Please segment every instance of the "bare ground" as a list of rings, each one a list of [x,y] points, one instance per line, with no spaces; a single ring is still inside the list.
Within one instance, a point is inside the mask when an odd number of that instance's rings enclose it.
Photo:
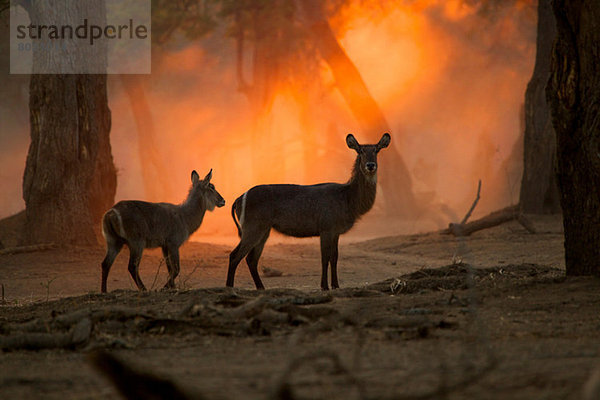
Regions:
[[[0,323],[0,398],[115,398],[117,390],[90,365],[89,357],[99,350],[107,350],[138,369],[167,377],[191,392],[211,399],[256,398],[361,398],[418,399],[422,398],[549,399],[581,398],[583,385],[600,365],[600,281],[596,278],[564,278],[561,222],[558,217],[536,217],[537,234],[529,234],[513,222],[460,239],[435,233],[384,238],[341,245],[339,268],[341,289],[325,293],[318,290],[320,275],[318,243],[311,241],[268,245],[260,265],[281,270],[283,276],[262,279],[269,290],[256,292],[245,265],[239,265],[235,290],[223,288],[230,245],[189,243],[182,248],[182,268],[177,291],[135,292],[126,269],[127,250],[119,256],[109,277],[109,294],[99,295],[101,249],[60,249],[0,256],[0,282],[4,287]],[[147,287],[159,288],[166,282],[166,272],[158,251],[145,252],[140,273]]]

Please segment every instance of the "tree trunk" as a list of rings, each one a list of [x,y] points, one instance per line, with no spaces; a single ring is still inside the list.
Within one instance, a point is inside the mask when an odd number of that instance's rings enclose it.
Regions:
[[[270,14],[255,12],[253,18],[255,38],[253,53],[253,80],[249,97],[253,111],[252,136],[252,162],[255,180],[259,182],[267,180],[280,183],[284,180],[285,164],[283,140],[279,132],[274,132],[272,128],[272,117],[271,112],[280,78],[280,64],[282,40],[281,35],[268,31],[269,23],[265,20]]]
[[[23,195],[26,206],[26,216],[24,238],[25,244],[47,243],[97,245],[96,229],[103,213],[113,204],[116,187],[116,172],[112,160],[109,137],[110,125],[110,112],[107,101],[106,75],[68,74],[64,75],[38,74],[33,73],[30,82],[30,107],[31,141],[26,163],[23,182]],[[66,13],[86,12],[86,15],[96,15],[100,19],[104,12],[104,2],[83,2],[73,9],[61,10],[64,4],[53,4],[43,1],[32,1],[29,11],[32,24],[47,25],[54,23]],[[52,63],[58,62],[70,65],[86,65],[95,56],[105,60],[101,53],[87,54],[69,53],[71,60],[56,59],[47,52],[37,52],[33,51],[33,72],[42,71]],[[82,51],[106,51],[99,47]]]
[[[145,94],[142,77],[138,75],[120,75],[122,84],[129,99],[138,133],[138,147],[141,166],[144,189],[148,201],[164,201],[168,199],[171,194],[171,190],[169,179],[166,174],[167,169],[159,152],[156,143],[156,136],[152,113]]]
[[[552,3],[557,23],[557,39],[552,54],[551,72],[547,90],[547,99],[551,109],[553,123],[557,138],[558,181],[564,224],[566,269],[567,275],[600,275],[600,92],[600,64],[598,56],[600,52],[600,0],[556,0]]]
[[[373,143],[377,142],[383,133],[391,131],[389,126],[381,110],[369,91],[358,70],[346,53],[335,36],[322,10],[320,2],[310,1],[299,1],[305,15],[309,29],[312,33],[315,44],[323,58],[332,70],[337,86],[368,140]],[[415,212],[416,205],[412,190],[412,182],[407,168],[400,154],[393,145],[392,146],[381,154],[379,175],[381,188],[385,199],[385,206],[388,214],[409,216]]]
[[[523,212],[530,213],[556,213],[560,212],[559,196],[556,182],[556,139],[550,116],[550,111],[546,100],[545,91],[550,71],[550,62],[552,46],[556,35],[556,25],[549,0],[540,0],[538,6],[537,53],[533,75],[528,85],[525,97],[524,162],[520,193],[520,202]]]
[[[23,186],[23,192],[26,208],[25,242],[29,244],[55,242],[74,244],[92,244],[97,243],[94,227],[100,220],[103,213],[113,204],[116,187],[116,173],[112,159],[109,140],[110,114],[107,103],[105,75],[32,75],[30,89],[31,142],[27,158]]]

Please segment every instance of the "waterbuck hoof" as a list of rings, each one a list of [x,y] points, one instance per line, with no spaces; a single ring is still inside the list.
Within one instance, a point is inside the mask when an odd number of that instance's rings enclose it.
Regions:
[[[329,291],[329,287],[327,286],[322,286],[321,289],[323,291]]]

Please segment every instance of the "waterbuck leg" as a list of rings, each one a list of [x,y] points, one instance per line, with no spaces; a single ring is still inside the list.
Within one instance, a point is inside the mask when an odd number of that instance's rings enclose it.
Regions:
[[[234,282],[235,272],[239,263],[239,259],[238,259],[237,255],[240,251],[241,241],[231,253],[230,253],[228,270],[226,282],[226,287],[234,287]]]
[[[163,288],[175,288],[175,279],[178,275],[180,270],[180,265],[178,247],[170,247],[168,251],[168,255],[167,259],[170,261],[171,267],[169,271],[169,278],[167,282]]]
[[[129,246],[130,250],[130,255],[128,267],[129,272],[137,286],[140,291],[145,291],[146,289],[139,275],[139,266],[143,250],[143,246],[132,246],[131,243]]]
[[[270,227],[266,230],[268,231],[255,229],[253,231],[247,230],[243,231],[241,240],[237,247],[230,253],[226,286],[233,287],[235,274],[237,267],[243,258],[247,256],[250,251],[266,236],[268,237]]]
[[[322,290],[329,290],[328,283],[327,275],[328,265],[331,258],[333,245],[332,235],[324,233],[320,235],[321,255],[322,267],[321,286]]]
[[[169,278],[169,280],[173,273],[173,268],[172,261],[170,256],[169,249],[165,246],[162,247],[162,252],[165,263],[167,267]],[[165,288],[167,287],[168,283],[168,281],[166,286],[165,284]]]
[[[110,269],[113,264],[116,257],[122,248],[124,243],[116,242],[107,242],[107,250],[106,255],[102,263],[102,274],[101,289],[101,293],[106,293],[107,289],[107,280]]]
[[[331,284],[333,290],[339,288],[337,272],[338,250],[338,244],[339,236],[336,235],[332,241],[332,245],[330,261],[331,269]]]
[[[257,290],[264,290],[264,286],[260,278],[258,271],[258,263],[266,242],[269,236],[269,231],[267,233],[258,245],[257,245],[247,254],[246,261],[248,265],[250,272],[255,284]]]

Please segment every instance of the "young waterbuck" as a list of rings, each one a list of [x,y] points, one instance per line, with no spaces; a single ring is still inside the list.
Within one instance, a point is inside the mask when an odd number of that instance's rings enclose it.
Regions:
[[[255,186],[238,198],[232,206],[232,216],[241,238],[240,242],[230,255],[226,285],[233,287],[236,268],[244,256],[257,289],[264,289],[257,268],[259,259],[272,228],[286,235],[297,237],[307,237],[320,236],[322,269],[321,286],[322,290],[328,290],[327,269],[331,264],[331,288],[338,288],[337,265],[339,236],[351,229],[357,219],[371,209],[375,201],[377,180],[377,153],[388,146],[391,138],[386,132],[376,145],[360,145],[351,133],[346,138],[347,146],[358,153],[350,179],[346,184],[326,183],[306,186],[281,184]]]
[[[200,180],[198,173],[194,170],[191,175],[192,186],[186,199],[182,204],[178,205],[167,203],[153,203],[141,201],[122,201],[116,204],[104,214],[102,224],[102,232],[107,244],[107,252],[102,264],[102,275],[101,292],[107,292],[107,279],[111,266],[125,243],[128,247],[130,254],[128,269],[139,290],[146,290],[144,285],[139,275],[139,265],[143,249],[161,247],[169,273],[169,278],[164,288],[174,288],[174,281],[180,271],[179,256],[179,248],[199,227],[207,210],[213,211],[215,207],[221,207],[225,205],[225,201],[210,182],[212,175],[212,168],[204,179]]]

